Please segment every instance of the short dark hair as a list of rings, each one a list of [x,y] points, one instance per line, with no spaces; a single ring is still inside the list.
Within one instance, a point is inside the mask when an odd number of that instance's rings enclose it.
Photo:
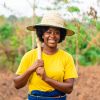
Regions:
[[[36,33],[38,37],[41,42],[45,42],[44,41],[42,37],[43,33],[44,33],[51,27],[49,26],[38,26],[34,27],[36,28]],[[60,39],[58,43],[62,42],[65,38],[66,36],[66,30],[62,28],[60,28]]]

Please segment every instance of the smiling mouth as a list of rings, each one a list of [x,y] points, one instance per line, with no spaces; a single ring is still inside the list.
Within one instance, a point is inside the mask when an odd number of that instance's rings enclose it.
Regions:
[[[54,40],[48,40],[48,42],[52,44],[56,43],[56,41]]]

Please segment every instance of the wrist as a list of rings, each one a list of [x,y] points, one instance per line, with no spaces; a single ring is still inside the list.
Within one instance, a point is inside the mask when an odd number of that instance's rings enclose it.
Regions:
[[[45,76],[43,76],[42,79],[43,80],[46,82],[48,81],[49,77]]]
[[[36,69],[36,67],[34,66],[30,66],[32,67],[29,67],[28,71],[30,72],[34,72]]]

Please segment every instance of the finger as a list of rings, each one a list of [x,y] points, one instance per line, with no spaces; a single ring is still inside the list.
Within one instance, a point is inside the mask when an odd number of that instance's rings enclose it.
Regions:
[[[42,74],[40,69],[37,69],[36,71],[37,75],[43,76],[42,75]]]

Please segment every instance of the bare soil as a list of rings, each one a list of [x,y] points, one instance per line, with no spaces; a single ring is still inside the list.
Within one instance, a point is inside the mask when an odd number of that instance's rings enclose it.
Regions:
[[[79,78],[76,80],[73,92],[72,93],[68,95],[68,99],[66,100],[100,100],[100,66],[97,66],[93,67],[80,67],[79,70]],[[27,87],[21,88],[23,89],[16,90],[14,87],[13,81],[14,73],[13,73],[9,71],[4,69],[0,69],[0,100],[26,100],[27,98]]]

